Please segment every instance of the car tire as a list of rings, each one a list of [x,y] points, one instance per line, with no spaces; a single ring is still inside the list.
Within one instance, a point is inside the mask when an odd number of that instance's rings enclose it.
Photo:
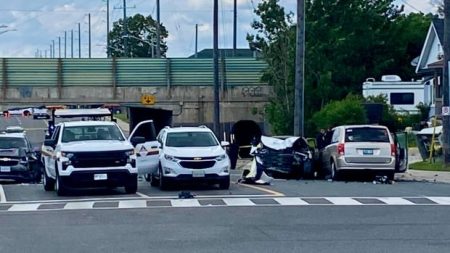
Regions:
[[[222,179],[219,184],[219,188],[223,190],[228,190],[230,186],[230,177],[225,178],[227,179]]]
[[[335,163],[333,160],[331,163],[330,169],[331,168],[330,170],[331,176],[330,178],[335,181],[338,181],[339,179],[340,174],[338,170],[337,171]]]
[[[135,194],[137,192],[138,184],[137,175],[133,175],[128,181],[125,186],[125,192],[128,194]]]
[[[395,172],[393,171],[389,172],[387,172],[386,175],[388,179],[388,180],[393,181],[395,177]]]
[[[55,187],[56,192],[58,196],[64,196],[68,194],[66,187],[62,181],[60,176],[57,174],[56,178]]]
[[[53,191],[55,188],[55,180],[49,177],[48,176],[46,171],[44,168],[44,172],[43,175],[44,173],[43,180],[44,190],[47,191]]]
[[[150,185],[153,187],[158,187],[159,185],[159,181],[154,174],[150,174]]]
[[[168,190],[170,187],[169,182],[168,184],[167,179],[165,179],[162,172],[162,168],[160,166],[159,173],[159,186],[161,190]]]

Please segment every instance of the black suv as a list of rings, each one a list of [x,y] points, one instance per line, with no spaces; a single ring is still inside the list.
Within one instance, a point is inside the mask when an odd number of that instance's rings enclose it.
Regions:
[[[2,133],[0,136],[0,179],[14,180],[17,182],[34,182],[39,183],[41,180],[42,168],[41,163],[38,158],[38,154],[34,152],[30,143],[24,133]]]

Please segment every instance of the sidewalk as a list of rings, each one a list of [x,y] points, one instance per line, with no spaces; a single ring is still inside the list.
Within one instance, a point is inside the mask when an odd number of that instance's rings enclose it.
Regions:
[[[129,134],[129,125],[128,123],[121,120],[117,118],[116,117],[117,123],[122,130],[123,131],[128,134]]]
[[[398,181],[410,181],[429,182],[450,183],[450,172],[431,171],[409,170],[404,173],[398,174],[396,174],[395,180]]]

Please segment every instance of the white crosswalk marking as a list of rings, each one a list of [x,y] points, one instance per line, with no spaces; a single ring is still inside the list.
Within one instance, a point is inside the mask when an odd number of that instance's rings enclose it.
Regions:
[[[286,197],[282,198],[275,198],[273,199],[281,205],[291,206],[304,205],[308,205],[310,204],[300,198],[290,197]]]
[[[361,205],[363,204],[351,198],[347,197],[329,197],[325,199],[336,205]]]
[[[177,200],[172,200],[170,201],[172,206],[177,207],[196,207],[201,206],[198,200],[194,199],[175,199]]]
[[[118,209],[119,208],[142,208],[147,207],[146,200],[126,200],[124,201],[119,201]]]
[[[232,206],[252,206],[256,204],[254,203],[247,198],[224,198],[223,201],[227,204],[225,205]]]
[[[67,203],[64,208],[65,209],[71,210],[84,209],[91,209],[93,207],[94,203],[95,202],[70,202],[72,203]]]
[[[414,205],[414,203],[403,198],[397,197],[381,197],[376,199],[380,200],[386,204],[391,205]]]
[[[41,204],[17,204],[12,206],[7,210],[10,211],[33,211],[37,210],[40,205]]]
[[[428,197],[428,199],[438,204],[445,205],[450,205],[450,197]]]

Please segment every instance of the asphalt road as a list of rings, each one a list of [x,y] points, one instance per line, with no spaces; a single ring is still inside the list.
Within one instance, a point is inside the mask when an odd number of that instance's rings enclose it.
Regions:
[[[141,179],[137,194],[128,195],[121,189],[76,191],[71,196],[59,197],[53,192],[44,192],[42,185],[22,184],[0,184],[0,252],[297,252],[450,252],[450,184],[411,182],[404,181],[389,185],[355,181],[343,182],[282,180],[278,179],[270,186],[260,186],[233,184],[228,191],[208,186],[184,186],[168,191],[160,191]],[[0,130],[7,125],[20,125],[26,129],[31,141],[37,145],[43,140],[43,130],[46,126],[44,121],[20,118],[11,118],[7,121],[0,117]],[[192,199],[177,199],[180,191],[188,191],[196,196]],[[240,171],[233,171],[233,182],[239,177]]]

